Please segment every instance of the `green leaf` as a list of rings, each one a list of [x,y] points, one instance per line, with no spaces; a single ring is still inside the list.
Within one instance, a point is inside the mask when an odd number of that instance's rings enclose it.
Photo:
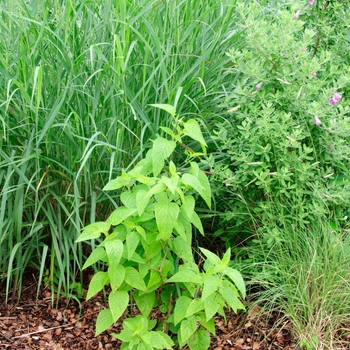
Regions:
[[[203,320],[201,321],[201,325],[204,327],[210,332],[211,332],[214,336],[216,332],[215,331],[215,323],[213,318],[212,318],[208,320]]]
[[[224,255],[221,261],[221,265],[226,267],[230,261],[231,255],[231,249],[229,248]]]
[[[176,108],[174,106],[167,104],[151,104],[149,105],[163,110],[167,112],[174,117],[176,114]]]
[[[184,134],[199,142],[201,145],[206,146],[206,143],[204,139],[199,125],[197,121],[193,119],[191,119],[189,120],[183,124],[184,129],[183,130]]]
[[[197,228],[200,233],[204,236],[204,231],[201,220],[200,219],[197,213],[195,212],[193,212],[192,215],[190,222]]]
[[[150,293],[140,293],[140,291],[136,290],[133,295],[134,298],[138,308],[141,312],[143,315],[148,316],[152,310],[155,305],[156,301],[156,295],[154,291]]]
[[[197,177],[196,177],[193,175],[188,173],[184,173],[182,177],[180,182],[185,185],[188,186],[196,191],[200,194],[200,191],[201,193],[203,189],[201,184]]]
[[[113,337],[114,336],[118,339],[125,343],[129,343],[134,337],[133,331],[129,330],[126,330],[124,329],[118,334],[113,333]]]
[[[147,288],[143,279],[135,268],[129,266],[125,268],[125,282],[131,286],[132,287],[146,292]]]
[[[125,191],[121,193],[120,198],[121,202],[123,203],[125,207],[133,209],[136,208],[136,194],[129,191]]]
[[[192,316],[183,320],[181,323],[179,333],[179,342],[180,346],[182,346],[187,343],[187,342],[197,329],[197,324],[195,316]]]
[[[150,290],[152,289],[153,290],[157,288],[162,284],[162,280],[160,274],[160,272],[155,270],[151,270],[150,275],[150,277],[147,285],[147,289]]]
[[[123,206],[118,208],[112,212],[107,220],[107,223],[111,225],[116,226],[123,222],[126,219],[137,212],[137,209],[135,208],[127,208]]]
[[[145,208],[146,208],[150,201],[151,196],[147,193],[149,192],[145,190],[139,190],[136,194],[136,202],[138,215],[141,216],[144,212]]]
[[[206,175],[203,171],[200,170],[198,173],[197,177],[201,185],[201,187],[198,192],[204,200],[209,208],[211,208],[211,189],[209,181]]]
[[[136,249],[140,241],[140,236],[136,232],[132,232],[126,236],[126,244],[128,260],[130,260]]]
[[[232,288],[226,287],[224,287],[219,289],[220,294],[221,294],[227,303],[232,309],[235,313],[237,313],[238,307],[238,298],[235,292]]]
[[[219,265],[221,262],[220,258],[216,255],[208,250],[204,248],[199,248],[201,251],[206,257],[213,265]]]
[[[86,261],[83,266],[83,270],[84,269],[92,265],[98,261],[100,260],[105,262],[109,261],[107,259],[107,254],[104,248],[100,247],[97,247],[92,251],[90,255]]]
[[[119,176],[117,178],[110,181],[104,186],[103,191],[116,190],[123,187],[125,185],[125,181]]]
[[[123,255],[124,246],[122,241],[118,239],[114,239],[112,240],[105,240],[104,242],[104,246],[108,257],[109,263],[109,264],[113,264],[118,265]]]
[[[210,296],[205,299],[204,303],[205,305],[205,309],[206,321],[208,321],[213,318],[213,317],[218,311],[220,307],[220,305],[217,299],[217,294],[211,294]]]
[[[246,288],[242,275],[235,269],[229,267],[225,267],[223,271],[223,273],[231,279],[236,286],[237,288],[240,292],[243,298],[247,297],[246,296]]]
[[[88,300],[93,296],[103,289],[104,286],[109,283],[109,279],[108,272],[106,272],[98,271],[93,277],[90,282],[86,298],[86,300]]]
[[[174,325],[176,325],[182,321],[184,319],[185,319],[187,311],[188,308],[191,303],[191,299],[185,296],[180,296],[176,301],[175,307],[174,310]]]
[[[173,275],[168,281],[169,282],[179,282],[200,283],[203,281],[203,277],[199,274],[194,272],[193,270],[183,269]]]
[[[164,166],[164,160],[169,157],[174,150],[176,146],[176,144],[174,141],[170,141],[161,137],[159,137],[153,142],[152,153],[153,157],[152,160],[153,170],[153,174],[155,177],[159,175]]]
[[[97,336],[104,331],[114,324],[112,314],[110,310],[111,309],[104,309],[102,310],[101,310],[98,316],[96,321],[96,325],[95,336]]]
[[[112,315],[113,321],[113,323],[117,322],[118,320],[122,315],[126,309],[128,305],[129,301],[129,294],[125,291],[115,291],[110,293],[108,298],[109,306]]]
[[[202,328],[195,333],[193,340],[190,341],[189,346],[190,350],[205,350],[209,348],[210,346],[210,335],[208,331]]]
[[[117,290],[121,285],[124,281],[125,277],[125,268],[121,265],[117,265],[112,263],[108,268],[108,275],[110,280],[110,284],[113,292],[114,291]]]
[[[75,242],[79,242],[87,240],[99,238],[102,232],[106,235],[107,235],[110,228],[111,224],[106,222],[96,222],[94,223],[89,225],[85,227],[84,228],[82,232],[78,237]]]
[[[195,205],[195,201],[194,197],[190,195],[186,195],[185,197],[184,195],[184,200],[182,206],[182,207],[184,210],[184,212],[189,220],[191,220],[192,216],[194,212]]]
[[[144,342],[142,342],[138,344],[136,350],[153,350],[154,348],[153,346]],[[134,349],[134,348],[135,347],[131,348]]]
[[[220,278],[216,276],[210,275],[212,276],[205,276],[203,289],[202,294],[202,298],[201,296],[202,301],[204,301],[211,295],[217,291],[218,287],[219,287],[218,282],[219,281],[221,282]]]
[[[172,349],[172,345],[174,344],[170,337],[163,333],[158,332],[154,331],[150,331],[141,335],[141,339],[146,343],[157,349]]]
[[[186,316],[187,317],[191,316],[192,315],[196,314],[200,311],[204,310],[204,304],[201,300],[197,299],[193,299],[187,309]]]
[[[179,214],[179,207],[176,203],[162,202],[158,202],[155,207],[155,216],[157,225],[159,232],[159,237],[164,240],[169,239],[172,233],[175,224]]]
[[[186,241],[181,237],[177,237],[171,241],[171,245],[172,249],[176,255],[184,261],[189,262],[193,261],[193,253],[192,249],[191,244]]]

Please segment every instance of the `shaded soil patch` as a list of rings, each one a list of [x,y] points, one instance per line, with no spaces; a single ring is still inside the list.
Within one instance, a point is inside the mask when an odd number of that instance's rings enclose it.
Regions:
[[[94,336],[96,319],[99,312],[104,306],[104,298],[102,292],[88,301],[77,302],[73,300],[68,303],[64,297],[60,298],[57,306],[52,304],[51,294],[47,289],[43,289],[36,301],[36,290],[37,286],[34,276],[28,273],[24,279],[25,284],[20,302],[13,300],[5,305],[4,286],[1,286],[0,307],[0,349],[46,349],[50,350],[93,349],[120,349],[120,342],[109,333],[119,333],[122,322],[117,323],[107,331],[96,337]],[[215,317],[216,329],[216,335],[212,337],[210,349],[221,350],[258,350],[297,349],[291,335],[290,324],[283,324],[283,326],[275,327],[279,315],[269,315],[263,319],[257,318],[258,310],[254,309],[249,312],[239,315],[227,314],[227,322],[221,317]]]

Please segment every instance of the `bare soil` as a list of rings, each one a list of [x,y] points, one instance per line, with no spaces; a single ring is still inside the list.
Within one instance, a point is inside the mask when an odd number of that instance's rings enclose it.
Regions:
[[[120,332],[121,322],[115,324],[105,332],[95,338],[95,322],[98,314],[105,304],[102,292],[88,301],[79,302],[72,300],[68,301],[63,297],[56,303],[52,304],[52,294],[46,287],[42,289],[37,300],[36,295],[37,285],[35,273],[27,272],[25,278],[21,300],[11,299],[5,304],[5,285],[0,286],[0,349],[38,349],[42,350],[101,349],[120,349],[120,342],[109,334]],[[290,324],[285,323],[281,326],[276,326],[279,316],[275,314],[262,317],[259,309],[255,307],[247,312],[237,315],[229,313],[226,321],[220,316],[215,317],[216,329],[216,335],[212,337],[210,349],[217,350],[271,350],[284,349],[289,350],[298,348],[293,340]]]

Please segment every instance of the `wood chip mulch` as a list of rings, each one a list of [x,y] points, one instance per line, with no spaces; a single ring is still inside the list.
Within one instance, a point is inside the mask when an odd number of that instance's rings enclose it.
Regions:
[[[36,284],[34,276],[28,275],[25,284],[20,301],[10,299],[6,305],[4,294],[5,286],[0,284],[0,349],[32,349],[49,350],[94,349],[120,349],[120,342],[109,333],[119,333],[122,324],[119,322],[102,334],[95,338],[95,323],[98,313],[105,306],[102,292],[88,301],[81,301],[80,305],[74,300],[68,301],[64,298],[60,298],[58,305],[52,303],[51,293],[45,287],[41,292],[37,301],[36,296]],[[226,322],[222,317],[215,317],[216,335],[212,337],[210,350],[276,350],[283,349],[287,350],[298,349],[293,340],[290,325],[285,323],[277,327],[278,315],[269,315],[263,318],[257,307],[240,315],[228,314]]]

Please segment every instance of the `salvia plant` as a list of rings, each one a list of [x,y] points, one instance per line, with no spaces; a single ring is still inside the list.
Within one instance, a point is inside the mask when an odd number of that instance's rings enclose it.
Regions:
[[[219,196],[227,202],[222,203],[228,220],[234,219],[234,232],[239,232],[248,227],[255,229],[262,227],[265,232],[267,227],[283,227],[286,223],[295,227],[310,225],[321,217],[325,220],[345,226],[349,215],[350,184],[349,179],[349,105],[347,101],[350,77],[348,49],[350,41],[349,12],[336,1],[316,1],[304,2],[283,2],[272,11],[255,3],[240,3],[237,7],[238,24],[244,32],[245,47],[238,45],[227,53],[232,62],[227,71],[231,83],[227,83],[221,105],[227,112],[226,118],[217,125],[216,139],[220,161],[215,164],[216,176],[227,188],[219,186],[225,195]]]
[[[129,304],[135,302],[140,313],[136,316],[124,319],[122,332],[113,335],[122,341],[121,349],[171,349],[176,343],[180,348],[187,344],[190,349],[207,349],[210,344],[210,333],[215,334],[215,326],[213,316],[217,313],[225,316],[225,308],[230,308],[235,312],[244,307],[240,299],[245,297],[245,284],[239,272],[228,265],[230,261],[230,249],[227,250],[222,259],[207,249],[201,248],[197,259],[194,258],[192,246],[192,226],[204,235],[204,231],[199,217],[195,210],[196,196],[201,197],[207,205],[211,207],[211,189],[206,174],[199,167],[195,159],[206,155],[206,144],[197,121],[193,119],[185,121],[176,115],[175,108],[169,105],[159,104],[154,106],[169,112],[174,120],[173,128],[162,127],[162,133],[168,137],[158,137],[153,140],[152,146],[144,158],[131,170],[123,172],[105,186],[104,190],[115,191],[120,190],[120,204],[105,221],[92,223],[84,228],[77,242],[94,239],[102,239],[98,246],[94,249],[84,265],[84,269],[99,261],[105,263],[106,269],[97,272],[91,280],[87,294],[87,300],[109,285],[108,307],[100,311],[96,323],[96,336],[104,331],[120,319],[127,309]],[[175,151],[180,152],[181,148],[189,164],[188,168],[178,169],[173,160]],[[184,142],[190,139],[198,143],[198,149],[194,150]],[[156,308],[157,319],[151,319],[150,314]]]

